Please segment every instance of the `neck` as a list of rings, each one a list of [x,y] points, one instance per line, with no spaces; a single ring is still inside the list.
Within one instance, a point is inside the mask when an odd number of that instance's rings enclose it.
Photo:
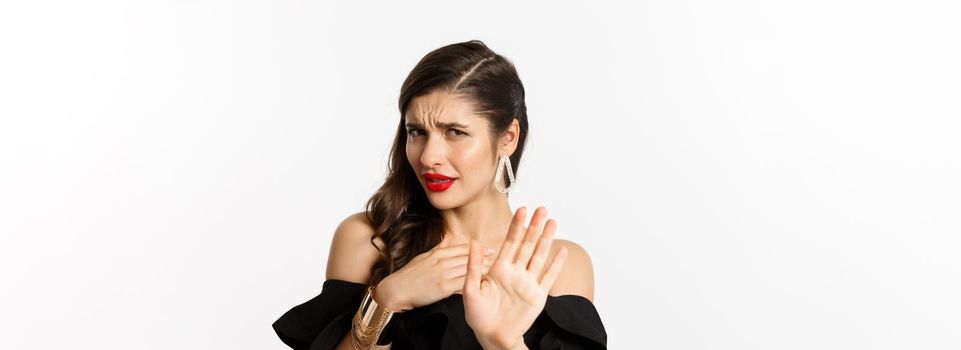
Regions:
[[[492,248],[499,249],[506,237],[513,215],[507,196],[495,190],[493,192],[457,208],[439,210],[444,219],[447,233],[452,234],[452,245],[467,243],[471,240],[477,240],[486,248]]]

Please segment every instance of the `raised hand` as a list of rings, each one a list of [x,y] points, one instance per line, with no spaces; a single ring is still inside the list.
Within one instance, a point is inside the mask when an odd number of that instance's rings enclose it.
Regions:
[[[561,270],[567,255],[567,247],[561,247],[545,273],[540,277],[550,253],[556,229],[556,223],[553,219],[547,220],[547,208],[540,207],[535,210],[530,226],[525,230],[526,207],[521,207],[515,213],[507,236],[501,249],[486,275],[483,274],[483,256],[482,245],[471,240],[467,272],[463,288],[466,321],[485,350],[491,348],[502,349],[523,348],[523,336],[543,309],[549,292]]]
[[[404,311],[436,302],[456,293],[462,293],[467,269],[469,244],[450,245],[451,235],[447,234],[437,246],[413,258],[403,267],[384,278],[377,286],[374,293],[374,297],[376,302],[393,311]],[[486,273],[489,265],[487,256],[493,256],[493,252],[481,252],[476,260],[481,263],[480,269]]]

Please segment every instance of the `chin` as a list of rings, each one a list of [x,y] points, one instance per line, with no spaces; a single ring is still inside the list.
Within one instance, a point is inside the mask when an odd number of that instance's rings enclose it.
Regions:
[[[455,195],[452,191],[434,192],[424,189],[427,191],[427,198],[429,203],[435,208],[440,210],[456,208],[464,205],[464,199]]]
[[[436,209],[440,210],[445,209],[449,209],[453,208],[457,206],[455,202],[451,200],[447,199],[438,199],[435,194],[428,194],[428,200],[431,205]]]

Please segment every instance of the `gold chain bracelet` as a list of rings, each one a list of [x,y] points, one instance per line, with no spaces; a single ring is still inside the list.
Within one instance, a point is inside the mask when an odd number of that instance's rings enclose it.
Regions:
[[[388,323],[395,312],[391,311],[380,305],[373,298],[374,286],[368,286],[366,293],[362,302],[352,321],[351,340],[355,349],[370,349],[377,341],[386,324]]]

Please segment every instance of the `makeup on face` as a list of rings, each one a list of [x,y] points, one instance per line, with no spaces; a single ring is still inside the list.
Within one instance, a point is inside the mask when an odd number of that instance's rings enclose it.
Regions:
[[[440,192],[444,191],[448,189],[453,185],[456,180],[456,178],[449,177],[442,174],[430,173],[425,173],[424,176],[426,180],[426,185],[429,190],[436,192]]]

